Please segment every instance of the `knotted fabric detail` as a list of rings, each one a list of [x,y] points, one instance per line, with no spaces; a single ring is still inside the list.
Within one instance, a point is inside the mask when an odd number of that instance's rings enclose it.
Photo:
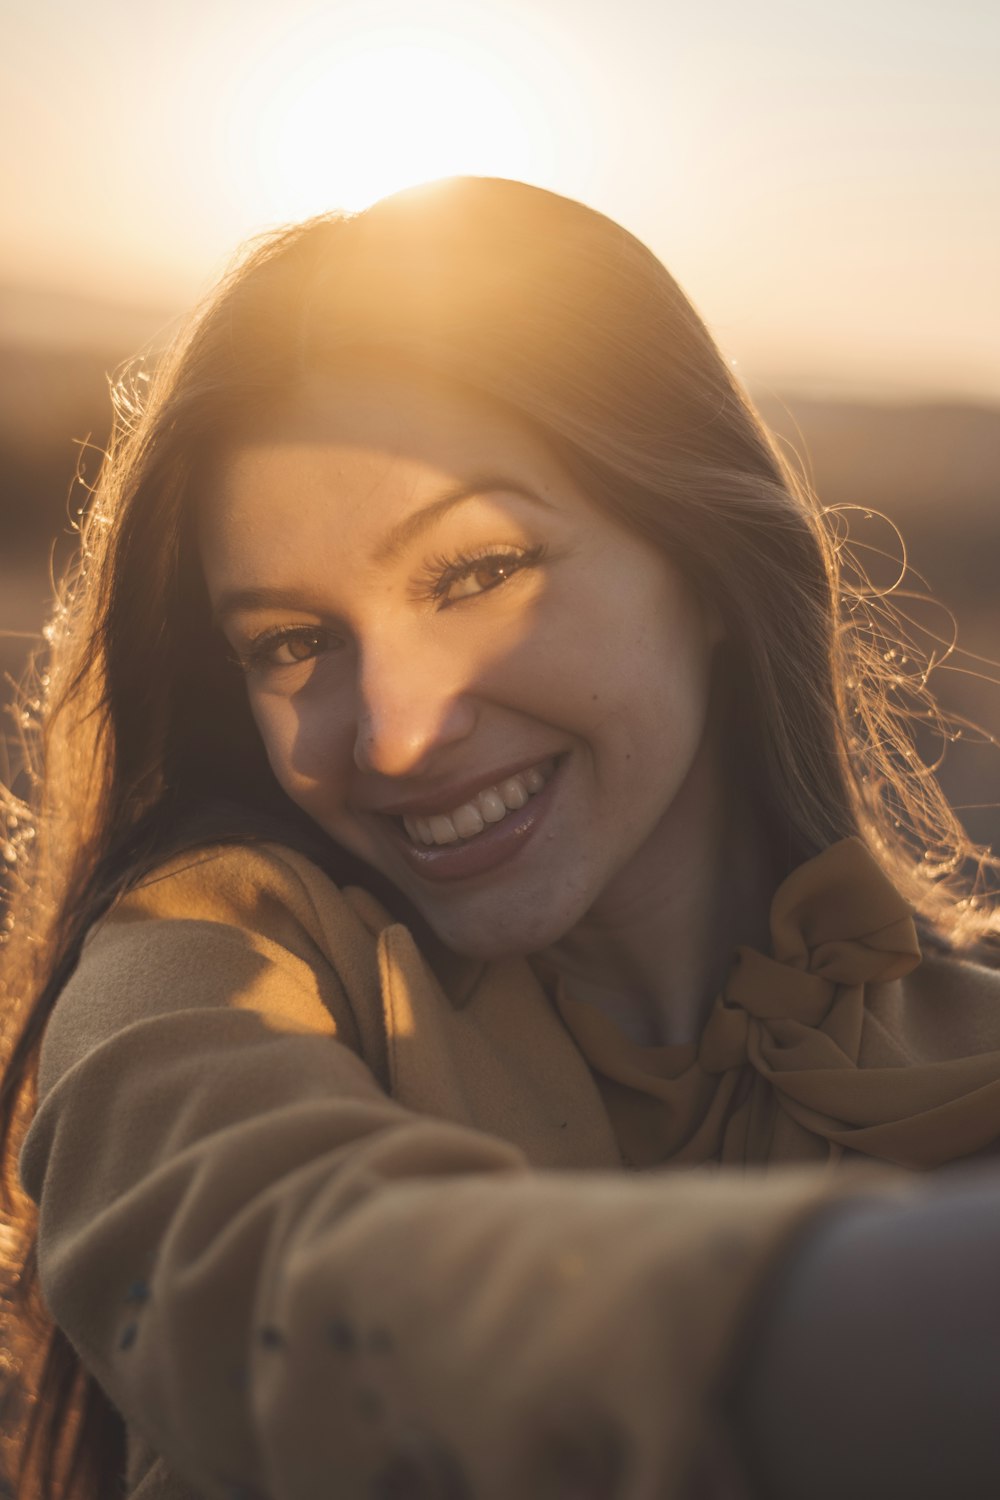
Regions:
[[[913,983],[922,957],[911,911],[864,844],[854,838],[839,842],[791,873],[775,892],[770,915],[771,955],[741,946],[695,1046],[639,1047],[596,1008],[557,991],[559,1012],[594,1071],[627,1164],[641,1166],[837,1159],[846,1151],[925,1168],[985,1149],[1000,1138],[1000,1006],[972,1015],[965,1002],[950,1015],[948,994]],[[936,1055],[928,1056],[927,1035],[934,1036]],[[964,967],[955,962],[951,970],[961,982]]]

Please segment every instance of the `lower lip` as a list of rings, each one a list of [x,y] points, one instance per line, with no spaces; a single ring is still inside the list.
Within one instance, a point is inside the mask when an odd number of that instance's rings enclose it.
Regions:
[[[410,868],[427,880],[438,882],[465,880],[492,870],[516,856],[534,836],[544,821],[554,798],[554,789],[561,772],[561,761],[542,790],[531,797],[521,809],[508,812],[501,821],[490,826],[470,840],[448,845],[417,847],[393,821],[391,826],[395,841]]]

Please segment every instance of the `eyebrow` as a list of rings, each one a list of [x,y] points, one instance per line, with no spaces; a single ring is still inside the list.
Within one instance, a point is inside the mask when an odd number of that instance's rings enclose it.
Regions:
[[[551,511],[551,503],[525,484],[500,474],[485,474],[461,483],[406,517],[391,529],[375,550],[374,559],[379,565],[396,560],[411,543],[444,515],[462,503],[491,493],[504,492],[514,494]]]
[[[380,566],[396,560],[413,541],[454,508],[473,499],[500,492],[510,493],[548,510],[554,509],[551,503],[522,482],[500,474],[485,474],[456,485],[397,523],[379,543],[372,557]],[[314,607],[314,599],[303,591],[275,586],[259,586],[242,589],[227,590],[221,596],[212,613],[213,624],[220,626],[229,616],[243,611],[264,610],[270,608],[297,608],[308,610]]]

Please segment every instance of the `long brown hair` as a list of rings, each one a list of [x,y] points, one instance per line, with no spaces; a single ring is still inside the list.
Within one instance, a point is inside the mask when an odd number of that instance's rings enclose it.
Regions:
[[[885,629],[845,579],[839,537],[771,441],[693,308],[652,252],[616,224],[580,204],[513,181],[467,178],[397,195],[356,216],[321,216],[257,243],[223,282],[137,397],[137,384],[119,387],[116,428],[82,533],[79,561],[56,602],[42,692],[24,728],[33,788],[27,806],[10,804],[8,833],[17,855],[5,968],[7,1029],[0,1115],[6,1214],[18,1233],[19,1292],[28,1384],[36,1389],[13,1443],[25,1500],[57,1494],[107,1500],[122,1472],[122,1431],[117,1416],[46,1313],[34,1281],[35,1212],[17,1184],[17,1151],[33,1109],[37,1052],[44,1026],[89,926],[128,881],[181,842],[223,835],[254,837],[268,818],[290,838],[311,837],[269,772],[236,675],[211,627],[189,523],[207,461],[220,442],[314,375],[375,356],[446,376],[503,404],[535,427],[593,498],[668,553],[724,615],[745,740],[770,809],[798,858],[860,832],[940,943],[959,945],[986,929],[990,916],[974,904],[985,855],[971,846],[909,739],[907,705],[884,662]]]

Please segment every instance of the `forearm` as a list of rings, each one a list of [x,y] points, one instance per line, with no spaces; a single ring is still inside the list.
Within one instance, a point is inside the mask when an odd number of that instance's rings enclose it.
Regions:
[[[944,1176],[911,1198],[863,1200],[833,1206],[813,1221],[795,1257],[760,1309],[761,1319],[731,1397],[733,1420],[756,1500],[884,1500],[889,1493],[911,1500],[954,1500],[1000,1493],[1000,1178],[996,1169],[969,1169]]]

